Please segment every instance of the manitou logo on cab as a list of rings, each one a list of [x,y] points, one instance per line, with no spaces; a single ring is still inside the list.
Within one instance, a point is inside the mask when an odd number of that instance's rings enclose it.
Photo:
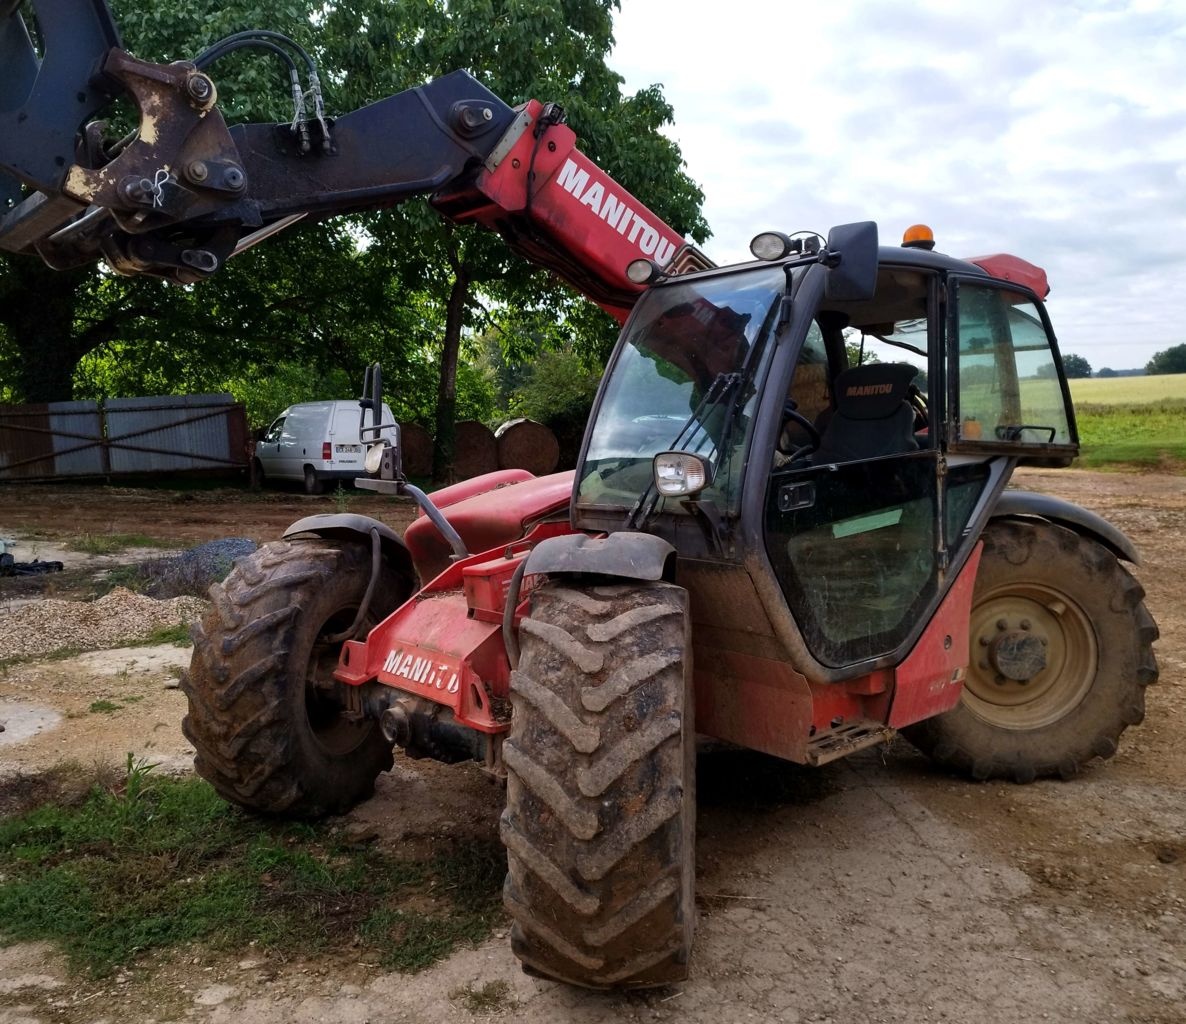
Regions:
[[[580,168],[571,158],[566,160],[556,180],[559,185],[591,209],[593,213],[639,247],[642,253],[662,266],[670,260],[677,244],[663,237],[658,229],[649,223],[613,192],[608,191],[603,183],[595,180],[591,184],[589,172]]]
[[[853,397],[864,397],[888,394],[892,392],[893,388],[893,384],[877,384],[875,385],[853,386],[847,388],[845,392],[846,396]]]
[[[451,670],[449,665],[434,662],[428,658],[407,653],[401,649],[391,651],[384,662],[382,671],[413,683],[450,693],[457,693],[460,687],[458,673]]]

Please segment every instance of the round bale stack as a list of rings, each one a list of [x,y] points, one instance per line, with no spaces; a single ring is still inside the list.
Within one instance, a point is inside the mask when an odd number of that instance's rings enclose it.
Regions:
[[[556,437],[550,429],[542,424],[525,418],[508,421],[499,426],[495,432],[497,446],[498,468],[503,469],[522,468],[538,476],[554,473],[559,459],[559,447]]]

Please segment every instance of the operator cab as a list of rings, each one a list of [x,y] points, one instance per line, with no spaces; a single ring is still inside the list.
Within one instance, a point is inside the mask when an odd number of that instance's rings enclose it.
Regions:
[[[1038,296],[1021,286],[990,278],[982,267],[910,245],[881,251],[876,289],[870,298],[836,303],[825,298],[807,323],[785,392],[786,409],[766,493],[764,530],[767,554],[810,650],[822,664],[839,667],[900,652],[945,591],[946,584],[970,554],[978,527],[1017,460],[1068,461],[1078,451],[1073,418],[1052,332]]]
[[[638,303],[604,377],[577,473],[573,517],[578,529],[649,531],[668,538],[678,548],[684,585],[707,564],[742,566],[752,554],[768,561],[796,628],[823,671],[843,677],[904,655],[973,548],[981,523],[1017,461],[1068,462],[1078,450],[1062,366],[1043,305],[1044,273],[1012,256],[963,261],[920,247],[880,247],[857,224],[807,243],[769,232],[765,259],[681,276],[651,286]]]

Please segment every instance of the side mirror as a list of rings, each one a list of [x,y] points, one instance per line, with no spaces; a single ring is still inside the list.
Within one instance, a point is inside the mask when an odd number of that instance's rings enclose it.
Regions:
[[[876,288],[878,264],[878,230],[875,222],[867,221],[833,227],[828,234],[827,251],[822,260],[828,269],[825,284],[825,299],[837,301],[858,301],[872,298]]]

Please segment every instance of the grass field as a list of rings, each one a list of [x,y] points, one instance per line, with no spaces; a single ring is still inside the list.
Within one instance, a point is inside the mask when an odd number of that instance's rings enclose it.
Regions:
[[[1077,464],[1089,468],[1105,468],[1113,466],[1168,469],[1179,472],[1186,471],[1186,374],[1124,378],[1093,378],[1072,380],[1070,384],[1079,428],[1082,452]]]

